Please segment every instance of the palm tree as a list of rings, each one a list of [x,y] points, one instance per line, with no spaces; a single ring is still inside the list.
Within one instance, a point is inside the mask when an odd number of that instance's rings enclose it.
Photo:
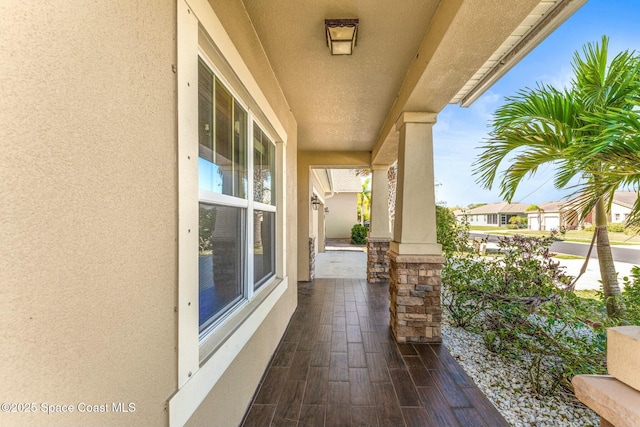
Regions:
[[[362,191],[357,194],[357,201],[358,211],[360,219],[360,224],[363,226],[370,216],[369,210],[370,210],[371,195],[370,184],[371,178],[366,178],[362,184]]]
[[[605,35],[600,44],[587,44],[583,49],[584,58],[575,52],[573,63],[574,75],[570,89],[557,89],[548,85],[539,85],[534,89],[521,90],[496,111],[493,126],[488,142],[482,146],[483,151],[474,164],[474,173],[478,175],[478,182],[487,188],[491,188],[498,174],[499,166],[508,155],[515,155],[506,170],[500,174],[500,193],[506,200],[511,201],[521,180],[535,173],[542,164],[553,164],[556,168],[554,185],[558,188],[567,188],[575,177],[581,179],[577,188],[582,217],[593,207],[596,212],[597,251],[608,315],[616,317],[622,315],[624,309],[606,228],[607,201],[613,197],[609,192],[612,187],[623,182],[612,175],[617,159],[616,153],[624,151],[624,141],[610,137],[614,123],[607,122],[623,113],[630,117],[639,114],[633,108],[640,99],[640,58],[633,52],[624,51],[607,64],[608,39]],[[588,156],[584,153],[606,145],[598,155]]]

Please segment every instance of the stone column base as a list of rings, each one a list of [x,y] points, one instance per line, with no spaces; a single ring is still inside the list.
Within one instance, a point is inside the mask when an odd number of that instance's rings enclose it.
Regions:
[[[389,273],[390,305],[390,325],[395,338],[398,343],[441,343],[441,320],[442,316],[441,297],[441,279],[440,274],[445,258],[439,255],[401,255],[389,250],[388,255],[390,264]]]
[[[389,250],[390,238],[375,238],[369,237],[367,240],[367,283],[376,283],[387,282],[389,279],[389,260],[387,254]]]
[[[315,258],[316,254],[315,247],[316,237],[312,235],[309,239],[309,273],[310,281],[313,281],[315,276]]]

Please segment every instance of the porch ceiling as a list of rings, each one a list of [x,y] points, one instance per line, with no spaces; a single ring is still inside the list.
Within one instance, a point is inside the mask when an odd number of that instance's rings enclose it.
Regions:
[[[298,123],[298,145],[301,150],[336,151],[371,151],[373,162],[383,164],[395,161],[397,138],[394,123],[403,111],[439,112],[448,103],[472,100],[475,92],[484,90],[587,0],[446,0],[404,0],[400,3],[382,0],[242,0]],[[360,18],[357,45],[352,56],[331,56],[326,45],[324,27],[324,18]]]

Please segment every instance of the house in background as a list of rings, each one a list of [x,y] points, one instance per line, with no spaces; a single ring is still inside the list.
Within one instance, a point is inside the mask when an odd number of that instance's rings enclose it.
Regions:
[[[473,226],[491,226],[504,227],[510,224],[511,218],[516,217],[526,219],[528,215],[526,211],[529,205],[518,203],[509,203],[504,201],[485,205],[466,210],[459,210],[454,213],[460,222],[464,218]]]
[[[559,201],[549,202],[537,205],[541,210],[536,209],[528,211],[528,222],[530,230],[558,230],[562,228],[569,230],[587,227],[593,224],[595,216],[594,211],[587,214],[584,219],[578,222],[578,213],[573,202],[569,200],[567,201]],[[630,191],[615,191],[608,218],[608,223],[624,223],[638,197],[638,193]]]
[[[631,211],[639,196],[638,192],[626,191],[616,191],[611,205],[609,222],[614,223],[624,223]]]
[[[329,210],[329,214],[326,219],[326,237],[333,239],[346,239],[351,237],[351,229],[358,221],[357,209],[358,195],[362,190],[362,181],[360,177],[356,175],[354,170],[340,169],[331,169],[329,171],[331,178],[331,192],[325,194],[326,206]]]
[[[313,279],[313,257],[321,219],[313,220],[320,195],[314,189],[313,169],[369,168],[373,171],[370,241],[382,246],[394,273],[402,263],[403,275],[389,274],[390,328],[398,342],[440,342],[439,271],[444,261],[436,240],[432,126],[447,104],[469,105],[581,5],[585,0],[406,1],[260,0],[116,0],[87,2],[0,2],[1,52],[0,189],[3,199],[0,216],[0,376],[4,402],[66,405],[67,411],[49,415],[42,412],[0,412],[0,424],[13,426],[124,425],[147,426],[238,426],[297,306],[297,282]],[[427,277],[435,295],[421,304],[428,319],[401,323],[405,312],[396,290]],[[394,233],[389,232],[387,167],[398,160]],[[342,32],[331,18],[347,18],[358,42],[327,37]],[[360,31],[355,31],[353,18],[359,18]]]
[[[567,212],[566,201],[554,201],[531,206],[531,208],[527,211],[528,217],[528,228],[531,230],[559,230],[560,228],[573,229],[577,224],[577,220],[575,216],[568,215]],[[540,209],[533,209],[536,205]]]

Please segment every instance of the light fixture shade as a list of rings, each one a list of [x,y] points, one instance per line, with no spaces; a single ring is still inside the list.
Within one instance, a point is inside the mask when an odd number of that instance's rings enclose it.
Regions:
[[[318,210],[318,208],[321,203],[317,195],[313,194],[311,198],[311,205],[313,209],[314,210]]]
[[[327,41],[327,45],[329,48],[332,55],[351,55],[356,44],[357,34],[359,19],[325,19],[325,28]]]

